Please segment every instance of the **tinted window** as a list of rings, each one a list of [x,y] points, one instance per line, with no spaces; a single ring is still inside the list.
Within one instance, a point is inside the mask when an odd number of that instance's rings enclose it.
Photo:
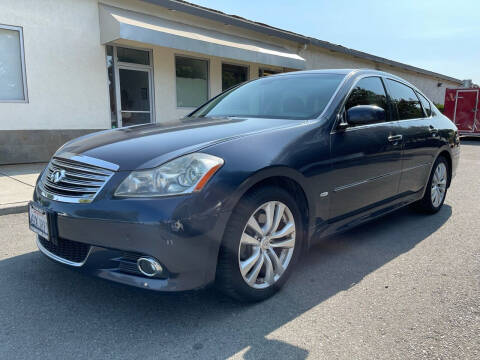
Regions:
[[[266,77],[241,85],[222,94],[190,115],[194,117],[198,116],[219,117],[225,116],[242,117],[310,119],[317,117],[324,109],[344,76],[337,74],[307,74],[303,75],[293,75]]]
[[[248,69],[247,67],[229,64],[222,64],[222,92],[236,85],[246,81],[248,76]]]
[[[357,82],[348,99],[345,106],[346,110],[352,107],[359,105],[375,105],[382,108],[387,112],[388,108],[385,90],[382,83],[381,79],[378,77],[367,77],[369,78],[364,78]]]
[[[425,111],[425,112],[427,115],[427,117],[431,116],[432,112],[431,106],[429,101],[422,95],[418,93],[417,94],[419,99],[420,99],[422,106]]]
[[[177,56],[175,59],[176,73],[176,87],[177,107],[196,107],[207,101],[208,97],[208,61],[199,59],[182,57]]]
[[[398,82],[393,80],[387,79],[388,86],[389,88],[389,92],[392,102],[396,108],[397,112],[397,119],[402,120],[418,118],[424,117],[420,102],[415,93],[411,88]]]
[[[125,62],[146,65],[150,65],[149,51],[137,50],[137,49],[117,47],[117,58],[119,62]]]

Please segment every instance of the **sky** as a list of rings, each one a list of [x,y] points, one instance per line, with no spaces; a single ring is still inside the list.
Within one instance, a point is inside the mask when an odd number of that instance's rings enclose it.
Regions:
[[[472,79],[474,83],[480,84],[480,0],[294,0],[189,0],[197,4],[294,32],[376,55],[460,79]]]

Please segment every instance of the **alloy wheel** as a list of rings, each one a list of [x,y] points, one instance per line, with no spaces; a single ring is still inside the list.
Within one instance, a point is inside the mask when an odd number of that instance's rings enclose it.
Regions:
[[[250,217],[243,231],[239,246],[238,259],[240,271],[245,282],[250,286],[257,289],[263,289],[268,287],[278,281],[287,268],[292,258],[295,246],[296,233],[295,230],[295,221],[291,211],[286,205],[279,201],[269,201],[258,207]]]
[[[436,168],[432,179],[431,186],[431,199],[432,205],[436,208],[441,204],[445,196],[447,180],[447,170],[446,166],[443,162],[439,162]]]

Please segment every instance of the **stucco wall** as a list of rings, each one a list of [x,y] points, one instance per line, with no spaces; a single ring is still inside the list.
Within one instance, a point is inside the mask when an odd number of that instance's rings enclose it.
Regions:
[[[0,0],[0,24],[23,26],[27,83],[29,103],[0,103],[0,130],[41,129],[101,129],[109,126],[108,93],[105,60],[105,47],[100,45],[99,36],[98,5],[96,0]]]
[[[417,73],[370,61],[352,57],[315,47],[310,47],[300,53],[307,61],[307,69],[314,69],[337,68],[368,68],[380,70],[394,74],[406,80],[414,85],[435,103],[440,104],[444,103],[445,92],[446,88],[454,88],[460,86],[456,83]],[[440,87],[437,83],[441,83]]]
[[[0,5],[0,24],[22,26],[24,30],[25,56],[29,103],[0,103],[0,130],[49,129],[101,129],[110,127],[107,77],[105,61],[105,47],[99,42],[98,0],[1,0]],[[414,84],[436,103],[443,103],[445,87],[456,87],[456,84],[411,72],[336,53],[313,46],[301,51],[299,44],[189,15],[134,0],[102,0],[103,3],[199,26],[283,46],[298,52],[306,58],[308,69],[335,68],[376,68],[399,75]],[[186,114],[192,109],[176,108],[174,54],[189,55],[208,59],[210,72],[209,95],[213,96],[221,92],[221,61],[249,65],[250,78],[257,78],[260,64],[248,64],[241,62],[139,43],[118,42],[153,49],[154,61],[154,77],[156,121],[163,122]],[[442,83],[441,87],[437,86],[438,82]]]

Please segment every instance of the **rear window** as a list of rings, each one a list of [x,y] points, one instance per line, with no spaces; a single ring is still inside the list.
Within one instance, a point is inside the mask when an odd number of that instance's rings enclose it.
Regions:
[[[285,75],[274,77],[267,77],[249,82],[227,91],[192,113],[190,117],[221,117],[226,116],[239,117],[279,118],[302,119],[313,119],[322,113],[344,76],[339,74],[299,74],[297,75]]]
[[[393,104],[396,109],[397,117],[398,120],[404,120],[417,118],[421,118],[425,117],[423,113],[421,105],[419,100],[413,89],[395,80],[387,79],[386,81],[388,85],[389,94]]]

